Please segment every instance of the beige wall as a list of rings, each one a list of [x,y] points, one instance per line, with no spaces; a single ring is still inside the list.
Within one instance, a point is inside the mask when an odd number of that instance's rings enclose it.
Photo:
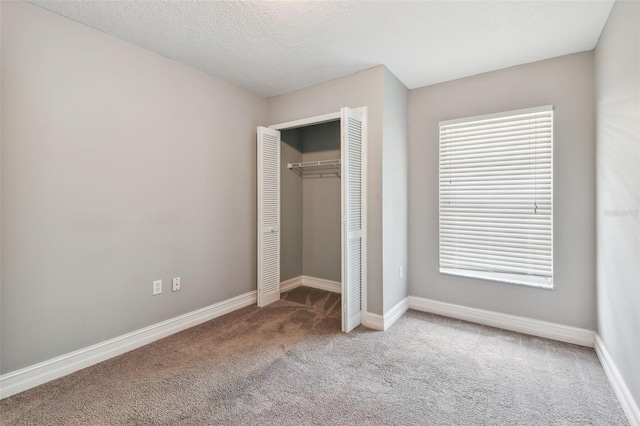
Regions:
[[[385,67],[384,74],[383,130],[383,148],[382,163],[383,185],[383,274],[384,292],[383,297],[384,307],[383,312],[387,312],[408,296],[407,268],[408,264],[408,109],[409,90]],[[403,271],[401,277],[400,270],[401,266]]]
[[[341,179],[337,177],[303,179],[303,275],[341,282],[342,251],[341,240]],[[325,150],[303,153],[303,161],[316,161],[340,158],[341,152],[337,150]],[[340,133],[338,128],[337,137],[339,146]]]
[[[266,123],[266,101],[241,89],[87,27],[25,3],[2,2],[2,152],[1,156],[2,208],[1,373],[7,373],[256,289],[256,209],[256,126]],[[173,294],[168,285],[173,276],[182,276],[182,291]],[[152,297],[152,280],[163,279],[164,293]]]
[[[410,91],[409,101],[409,230],[409,295],[590,329],[595,328],[595,150],[593,52],[584,52],[479,75]],[[554,105],[554,290],[548,290],[439,274],[438,227],[438,121],[538,106]]]
[[[614,6],[595,50],[597,109],[597,268],[598,334],[620,373],[636,405],[636,411],[640,405],[640,53],[640,2],[617,1]]]

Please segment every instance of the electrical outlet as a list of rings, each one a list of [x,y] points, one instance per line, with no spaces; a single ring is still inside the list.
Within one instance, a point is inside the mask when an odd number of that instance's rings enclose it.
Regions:
[[[404,267],[401,265],[399,268],[399,277],[402,278],[404,277]]]
[[[175,292],[180,290],[181,288],[181,286],[180,277],[174,277],[172,283],[172,291]]]
[[[157,295],[162,293],[162,280],[155,280],[157,281],[153,281],[153,295]]]

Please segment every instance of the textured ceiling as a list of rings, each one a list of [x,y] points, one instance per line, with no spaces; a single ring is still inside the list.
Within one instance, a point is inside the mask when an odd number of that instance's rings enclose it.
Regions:
[[[441,1],[409,2],[392,1],[370,2],[353,1],[339,2],[105,1],[30,1],[34,4],[196,68],[263,96],[272,96],[346,75],[381,64],[386,65],[409,89],[516,65],[587,50],[594,48],[612,6],[613,0],[591,1],[483,1],[463,2]]]

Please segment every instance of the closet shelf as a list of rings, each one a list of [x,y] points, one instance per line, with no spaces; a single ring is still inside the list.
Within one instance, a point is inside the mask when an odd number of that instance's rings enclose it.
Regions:
[[[341,177],[341,159],[334,159],[332,160],[328,160],[293,163],[288,163],[288,168],[303,178]]]

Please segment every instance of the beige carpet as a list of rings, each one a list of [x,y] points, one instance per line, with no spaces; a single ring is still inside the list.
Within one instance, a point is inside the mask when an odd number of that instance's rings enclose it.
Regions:
[[[125,425],[148,424],[179,425],[621,425],[628,424],[593,350],[421,313],[409,310],[388,332],[376,332],[360,327],[348,335],[340,332],[340,295],[303,288],[283,294],[284,299],[266,308],[248,307],[0,402],[2,425]]]

